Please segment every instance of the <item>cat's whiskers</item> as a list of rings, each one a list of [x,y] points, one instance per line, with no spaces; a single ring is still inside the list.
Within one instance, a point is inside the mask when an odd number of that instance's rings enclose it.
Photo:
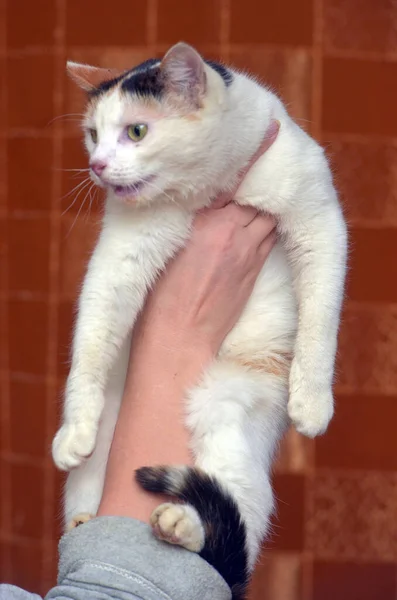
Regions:
[[[91,181],[89,177],[78,184],[66,197],[70,195],[72,192],[77,191],[76,195],[71,204],[62,212],[61,216],[62,216],[68,212],[74,205],[83,191],[86,190]]]
[[[87,213],[87,219],[91,217],[91,211],[93,200],[95,199],[98,188],[95,188],[94,193],[93,195],[92,192],[95,185],[94,181],[89,189],[89,205]]]
[[[50,120],[47,124],[46,127],[48,127],[56,121],[57,121],[61,119],[67,119],[77,121],[81,123],[83,123],[84,117],[85,119],[85,115],[81,113],[68,113],[63,115],[59,115]],[[78,120],[77,117],[81,117]]]
[[[90,192],[91,188],[91,186],[90,186],[82,202],[75,218],[67,234],[66,238],[68,238],[71,232],[77,221],[82,209],[84,206]]]

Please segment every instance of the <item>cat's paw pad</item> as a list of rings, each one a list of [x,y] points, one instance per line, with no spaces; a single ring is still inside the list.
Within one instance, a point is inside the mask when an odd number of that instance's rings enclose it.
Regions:
[[[150,523],[154,533],[157,538],[182,547],[194,552],[200,552],[204,545],[205,537],[204,530],[200,519],[194,508],[190,506],[168,503],[164,503],[155,509],[150,519]]]
[[[53,441],[52,450],[53,458],[56,465],[60,470],[68,471],[78,466],[87,458],[91,455],[94,449],[96,440],[97,429],[90,424],[80,423],[74,424],[64,424],[57,433]]]
[[[66,527],[66,532],[68,532],[77,527],[85,523],[94,518],[94,515],[93,515],[89,513],[80,513],[71,520]]]
[[[298,432],[310,438],[313,438],[325,432],[333,415],[333,399],[331,391],[311,395],[303,390],[292,392],[288,404],[288,414]]]

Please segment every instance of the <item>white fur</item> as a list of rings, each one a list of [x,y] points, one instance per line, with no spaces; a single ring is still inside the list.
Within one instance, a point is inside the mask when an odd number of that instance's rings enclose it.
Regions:
[[[287,411],[300,432],[312,437],[324,432],[333,413],[332,382],[346,261],[346,228],[323,150],[291,120],[280,100],[268,90],[242,74],[234,73],[234,81],[227,89],[218,74],[205,65],[207,88],[197,119],[181,118],[172,102],[159,105],[157,112],[136,101],[123,98],[117,89],[102,97],[87,113],[87,126],[96,128],[100,139],[95,148],[88,136],[85,142],[92,159],[107,160],[106,179],[116,185],[126,185],[153,173],[156,177],[133,206],[119,200],[109,191],[102,232],[88,268],[81,296],[72,352],[72,365],[66,388],[63,424],[53,442],[53,458],[60,468],[71,471],[66,490],[66,522],[79,512],[95,513],[100,499],[107,457],[119,406],[125,376],[127,339],[146,296],[160,271],[189,237],[193,213],[218,192],[232,187],[238,173],[257,149],[272,119],[279,119],[281,126],[277,140],[253,167],[238,192],[236,201],[276,215],[280,239],[262,270],[253,293],[240,320],[225,341],[218,359],[203,377],[202,384],[188,394],[187,419],[197,464],[223,482],[237,501],[247,527],[250,567],[254,565],[261,541],[268,530],[274,500],[269,479],[272,456],[288,423]],[[146,121],[150,130],[141,144],[130,143],[123,134],[126,124]],[[266,364],[289,353],[293,356],[289,379],[266,368]],[[252,362],[264,368],[249,369]]]

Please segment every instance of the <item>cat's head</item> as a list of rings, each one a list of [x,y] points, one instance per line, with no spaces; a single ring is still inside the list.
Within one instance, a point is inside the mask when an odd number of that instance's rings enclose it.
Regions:
[[[221,115],[227,108],[228,88],[233,78],[232,73],[220,65],[204,61],[198,53],[187,44],[179,43],[171,48],[162,60],[152,59],[126,72],[120,72],[68,62],[68,73],[89,94],[84,124],[85,144],[88,151],[91,177],[99,185],[108,189],[112,197],[131,203],[149,203],[159,196],[183,199],[200,190],[208,188],[219,174],[217,151],[222,131]]]

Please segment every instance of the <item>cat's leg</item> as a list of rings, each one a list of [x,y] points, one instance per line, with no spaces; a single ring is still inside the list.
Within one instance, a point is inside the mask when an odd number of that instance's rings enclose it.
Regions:
[[[231,587],[243,584],[254,565],[263,539],[267,532],[274,503],[270,480],[271,461],[277,444],[285,429],[287,421],[287,371],[279,376],[272,374],[250,372],[246,368],[228,363],[216,363],[209,369],[200,386],[191,392],[188,408],[188,425],[192,433],[192,441],[197,467],[193,469],[165,467],[139,469],[137,479],[146,490],[175,496],[185,504],[179,505],[168,503],[161,505],[152,516],[153,532],[162,539],[196,550],[222,574]]]
[[[156,271],[149,263],[145,271],[145,264],[119,252],[112,253],[110,245],[99,244],[91,260],[81,295],[72,351],[72,363],[66,386],[63,415],[63,424],[54,438],[52,450],[55,464],[62,470],[69,470],[80,465],[94,450],[98,426],[104,404],[104,391],[110,369],[114,362],[126,337],[131,330],[137,315],[143,304],[148,287],[154,279]]]
[[[247,531],[248,568],[253,569],[262,541],[268,532],[270,516],[273,512],[274,502],[270,481],[271,465],[275,450],[287,427],[287,409],[288,367],[282,368],[278,373],[253,371],[232,362],[218,361],[212,365],[197,388],[192,391],[189,400],[187,421],[192,437],[192,446],[197,466],[216,478],[232,496],[238,507]]]
[[[284,223],[294,277],[295,288],[299,306],[299,323],[290,375],[290,395],[288,410],[291,419],[299,432],[309,437],[314,437],[325,432],[333,413],[334,407],[332,388],[338,332],[346,269],[347,245],[346,223],[330,181],[328,191],[330,198],[310,214],[297,214]]]
[[[64,495],[64,522],[66,530],[77,526],[95,516],[102,496],[106,467],[111,444],[119,410],[124,385],[126,365],[126,359],[128,355],[127,349],[123,348],[123,361],[117,361],[118,374],[114,368],[105,393],[105,404],[98,432],[97,441],[94,452],[87,461],[69,473],[65,486]]]
[[[289,414],[298,431],[310,437],[324,433],[333,414],[333,401],[332,388],[337,341],[346,270],[347,250],[347,228],[334,186],[327,161],[322,150],[304,136],[301,148],[302,152],[291,162],[289,180],[285,178],[286,169],[279,166],[285,164],[281,155],[278,161],[263,162],[262,174],[258,176],[265,190],[276,180],[285,197],[280,197],[275,188],[273,198],[265,198],[243,187],[246,197],[238,198],[239,203],[252,205],[276,216],[278,220],[278,229],[289,258],[299,310],[299,320],[289,381],[290,387]],[[285,147],[294,147],[296,140],[292,137],[286,137]],[[291,190],[288,181],[296,181]],[[280,128],[280,140],[283,134],[283,127]]]

